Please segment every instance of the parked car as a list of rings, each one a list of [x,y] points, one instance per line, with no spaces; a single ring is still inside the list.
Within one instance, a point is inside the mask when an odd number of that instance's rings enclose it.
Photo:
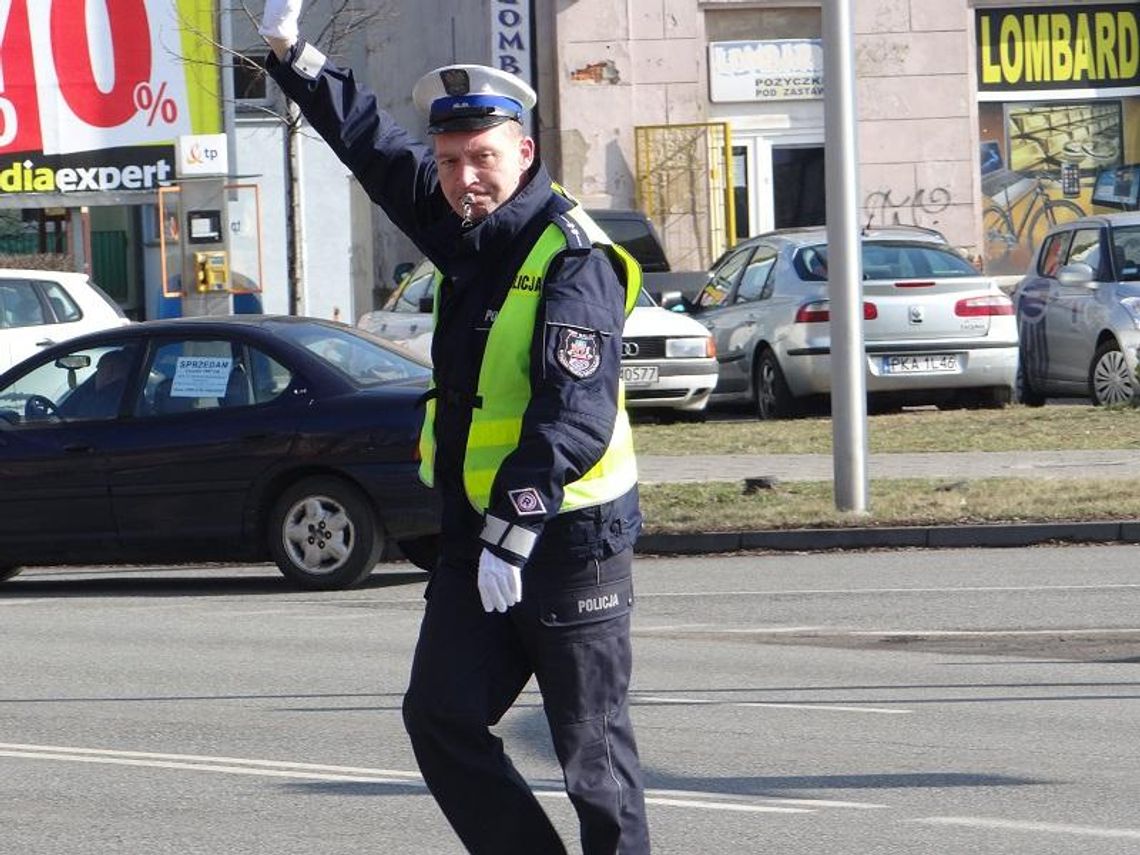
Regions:
[[[713,338],[703,326],[687,316],[660,308],[646,292],[642,291],[624,326],[621,373],[625,385],[627,406],[687,414],[703,412],[718,379]],[[358,321],[358,326],[374,334],[391,340],[430,360],[432,309],[436,268],[426,259],[415,267],[381,310],[365,313]]]
[[[651,220],[642,211],[622,209],[590,209],[586,212],[603,230],[611,240],[625,248],[638,262],[642,269],[644,278],[643,288],[656,300],[673,291],[680,291],[683,295],[691,297],[700,291],[708,281],[708,270],[678,271],[673,270],[668,260],[656,229]]]
[[[991,278],[984,277],[932,230],[897,226],[862,232],[863,316],[867,390],[874,406],[935,403],[944,406],[1001,406],[1010,401],[1016,376],[1017,333],[1011,301]],[[794,416],[809,397],[829,394],[831,379],[826,229],[814,227],[775,231],[747,239],[724,254],[713,267],[707,287],[684,307],[714,334],[720,370],[712,401],[750,402],[762,420]]]
[[[90,332],[126,325],[129,321],[118,304],[100,289],[86,274],[75,272],[10,269],[0,269],[0,371],[4,371],[18,362],[53,344]]]
[[[0,375],[0,579],[12,577],[20,566],[55,564],[273,560],[292,584],[311,589],[341,589],[362,581],[393,542],[412,561],[429,569],[434,561],[439,511],[435,494],[418,483],[417,445],[423,410],[417,406],[431,370],[413,356],[352,327],[313,319],[245,315],[229,317],[150,321],[85,336],[50,348]]]
[[[1140,339],[1140,213],[1132,212],[1088,217],[1052,227],[1038,247],[1029,271],[1013,291],[1021,343],[1019,394],[1026,405],[1043,405],[1047,396],[1082,396],[1099,405],[1129,402],[1135,393]]]

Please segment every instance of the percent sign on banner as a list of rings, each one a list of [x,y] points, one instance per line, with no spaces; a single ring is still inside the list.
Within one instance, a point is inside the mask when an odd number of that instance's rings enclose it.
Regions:
[[[178,6],[169,0],[0,0],[0,152],[38,152],[59,154],[169,141],[191,132]]]

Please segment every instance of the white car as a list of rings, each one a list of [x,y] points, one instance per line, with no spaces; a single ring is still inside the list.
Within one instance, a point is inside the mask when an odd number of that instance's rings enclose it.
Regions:
[[[703,412],[719,378],[714,339],[705,327],[691,317],[659,307],[646,292],[642,291],[624,326],[621,370],[628,407],[691,413]],[[433,322],[431,311],[435,267],[425,260],[407,276],[382,309],[366,313],[356,322],[359,327],[403,346],[429,360]]]
[[[14,269],[0,269],[0,372],[53,344],[87,333],[129,324],[121,308],[83,273],[74,272]]]

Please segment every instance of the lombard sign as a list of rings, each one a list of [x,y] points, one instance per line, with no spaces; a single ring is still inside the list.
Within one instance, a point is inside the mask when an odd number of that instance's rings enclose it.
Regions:
[[[773,40],[710,42],[709,48],[710,101],[717,102],[761,101],[823,98],[824,93],[823,58],[821,39],[780,39]]]
[[[532,78],[531,17],[530,0],[494,0],[491,4],[492,65],[501,70],[515,74],[532,86],[534,85]],[[533,125],[529,114],[523,121],[529,132]]]
[[[1117,89],[1117,94],[1140,94],[1140,8],[1134,2],[1047,8],[1035,7],[976,9],[976,26],[979,91],[1007,94],[1012,91]]]
[[[197,0],[0,0],[0,193],[150,190],[173,178],[173,141],[183,134],[220,131],[220,108],[213,55],[196,32],[213,32],[213,3]]]

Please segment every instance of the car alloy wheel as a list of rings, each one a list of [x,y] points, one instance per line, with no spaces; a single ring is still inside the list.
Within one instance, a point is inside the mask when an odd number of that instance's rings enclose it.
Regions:
[[[294,583],[309,589],[331,590],[349,588],[359,583],[370,574],[379,558],[382,546],[382,535],[371,506],[358,489],[341,479],[330,477],[313,477],[302,481],[285,491],[275,504],[270,523],[270,550],[281,572]]]
[[[1095,405],[1116,405],[1128,403],[1132,400],[1134,383],[1126,358],[1115,341],[1107,341],[1097,349],[1090,372],[1091,396]]]
[[[794,415],[794,399],[787,385],[775,355],[771,350],[765,349],[759,356],[754,373],[754,387],[758,417],[762,420],[770,420],[786,418]]]

